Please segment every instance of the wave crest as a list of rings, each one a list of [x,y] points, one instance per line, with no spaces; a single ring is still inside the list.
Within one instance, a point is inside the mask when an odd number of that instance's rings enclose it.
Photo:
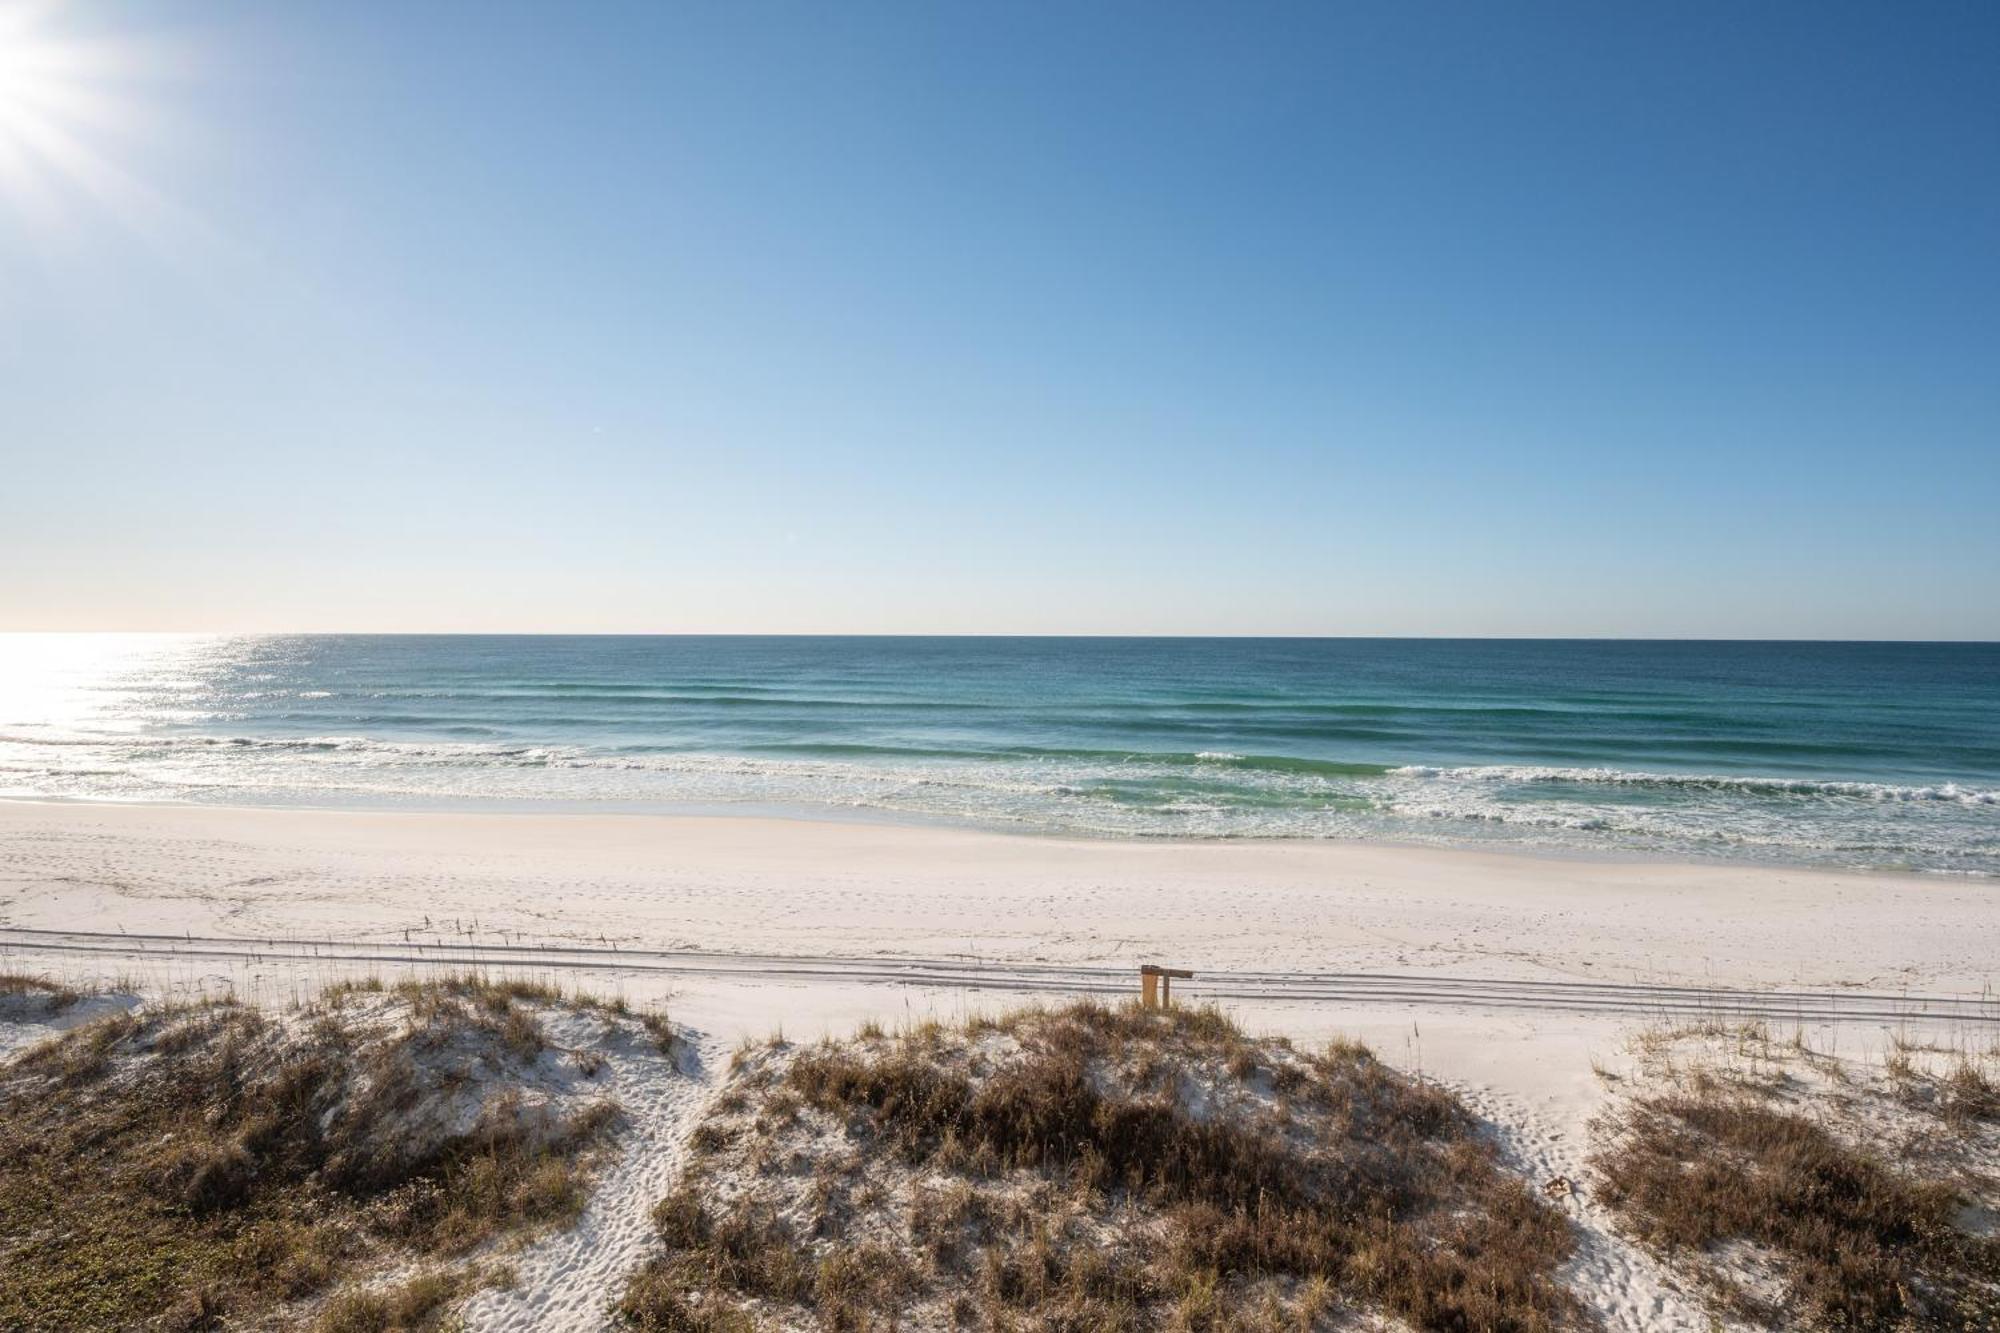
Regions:
[[[1597,768],[1571,768],[1500,765],[1451,767],[1408,765],[1387,770],[1390,776],[1490,784],[1521,784],[1632,787],[1769,796],[1826,796],[1878,801],[1944,801],[1967,805],[2000,805],[2000,790],[1973,788],[1954,783],[1915,786],[1847,780],[1772,777],[1751,775],[1677,774]]]

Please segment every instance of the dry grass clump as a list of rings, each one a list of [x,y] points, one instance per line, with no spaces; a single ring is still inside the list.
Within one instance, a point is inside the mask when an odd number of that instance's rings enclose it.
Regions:
[[[1153,1011],[1082,1004],[946,1029],[930,1024],[901,1035],[745,1053],[694,1143],[696,1156],[682,1185],[654,1214],[665,1251],[631,1281],[618,1308],[627,1325],[648,1329],[971,1327],[1301,1329],[1374,1310],[1426,1329],[1548,1330],[1589,1322],[1554,1274],[1573,1246],[1568,1222],[1501,1169],[1472,1117],[1448,1093],[1397,1074],[1354,1045],[1314,1055],[1247,1038],[1215,1011]]]
[[[72,988],[37,975],[14,972],[0,972],[0,1017],[52,1016],[69,1008],[82,998],[82,994]]]
[[[532,1014],[481,1010],[459,995],[427,993],[276,1016],[222,1002],[115,1015],[62,1036],[0,1068],[0,1120],[8,1131],[0,1184],[0,1327],[45,1329],[202,1328],[301,1319],[335,1283],[414,1256],[449,1260],[500,1234],[571,1219],[585,1202],[591,1152],[617,1114],[601,1100],[571,1115],[523,1099],[540,1045]],[[464,1271],[437,1270],[401,1295],[346,1293],[326,1305],[327,1328],[429,1328],[435,1310],[471,1280]]]
[[[328,1299],[311,1325],[311,1333],[405,1333],[439,1328],[454,1301],[478,1287],[484,1274],[445,1270],[422,1273],[393,1286],[372,1289],[350,1288]]]
[[[69,988],[39,975],[19,972],[0,972],[0,995],[16,995],[29,994],[67,997],[72,1002],[78,994]]]
[[[1629,1109],[1616,1146],[1599,1159],[1603,1196],[1642,1240],[1669,1250],[1709,1252],[1744,1242],[1769,1258],[1784,1292],[1778,1303],[1721,1274],[1713,1276],[1736,1313],[1768,1323],[1789,1307],[1813,1326],[1864,1328],[1922,1327],[1988,1329],[2000,1324],[2000,1243],[1967,1235],[1955,1226],[1961,1196],[1946,1183],[1910,1178],[1865,1148],[1843,1142],[1806,1117],[1728,1095],[1693,1095],[1640,1100]]]
[[[623,996],[606,997],[581,990],[566,990],[551,981],[534,978],[469,972],[388,983],[378,976],[346,980],[323,989],[321,999],[336,1004],[350,995],[393,993],[424,1007],[460,1000],[490,1014],[507,1016],[517,1004],[563,1005],[631,1019],[644,1028],[662,1054],[674,1055],[679,1038],[666,1014],[657,1009],[634,1009]]]
[[[1962,1057],[1936,1082],[1939,1089],[1937,1104],[1945,1117],[1955,1122],[2000,1122],[2000,1080],[1983,1064]]]
[[[1755,1029],[1731,1029],[1725,1038],[1693,1030],[1652,1034],[1642,1042],[1642,1088],[1602,1122],[1603,1144],[1593,1160],[1598,1193],[1637,1239],[1697,1274],[1729,1315],[1773,1327],[1900,1329],[2000,1329],[2000,1237],[1969,1222],[2000,1198],[2000,1135],[1986,1066],[1962,1053],[1948,1069],[1927,1065],[1900,1043],[1872,1062],[1813,1050],[1802,1034],[1783,1044]]]

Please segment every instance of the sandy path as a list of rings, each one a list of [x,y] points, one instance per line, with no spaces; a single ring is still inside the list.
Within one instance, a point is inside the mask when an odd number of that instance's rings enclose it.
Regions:
[[[670,1189],[686,1156],[687,1142],[713,1089],[713,1071],[726,1056],[723,1046],[689,1033],[689,1044],[668,1057],[643,1040],[595,1048],[606,1061],[595,1082],[617,1099],[626,1117],[618,1136],[618,1158],[605,1166],[590,1200],[576,1224],[505,1258],[517,1278],[510,1288],[481,1290],[463,1308],[467,1327],[487,1333],[537,1333],[542,1330],[586,1330],[600,1328],[625,1275],[646,1260],[654,1242],[651,1209]],[[558,1025],[545,1015],[543,1022],[559,1042],[564,1038]]]

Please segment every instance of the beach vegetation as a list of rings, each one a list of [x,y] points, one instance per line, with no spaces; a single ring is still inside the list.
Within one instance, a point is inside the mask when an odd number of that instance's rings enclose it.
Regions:
[[[1084,1330],[1311,1328],[1338,1315],[1385,1314],[1415,1328],[1535,1331],[1589,1326],[1589,1317],[1556,1275],[1574,1245],[1568,1221],[1504,1168],[1482,1125],[1450,1092],[1394,1071],[1354,1043],[1311,1054],[1247,1036],[1218,1011],[1082,1004],[982,1018],[956,1030],[931,1022],[891,1035],[745,1053],[709,1113],[683,1181],[654,1211],[660,1248],[620,1297],[618,1316],[634,1329],[735,1331],[755,1328],[1038,1327]]]
[[[0,1120],[8,1134],[0,1180],[0,1327],[48,1330],[301,1324],[336,1330],[434,1328],[451,1302],[491,1276],[469,1264],[490,1242],[573,1220],[620,1114],[608,1100],[535,1100],[523,1095],[544,1043],[533,1012],[448,986],[361,992],[282,1016],[223,1000],[153,1007],[103,1018],[49,1041],[0,1066]],[[418,1262],[424,1271],[396,1287],[367,1286],[365,1275]]]
[[[1721,1044],[1692,1033],[1658,1032],[1634,1043],[1643,1051],[1639,1085],[1601,1117],[1593,1163],[1596,1192],[1628,1236],[1695,1278],[1727,1320],[1762,1327],[1973,1330],[2000,1328],[2000,1235],[1982,1223],[2000,1199],[2000,1115],[1993,1078],[1982,1057],[1934,1043],[1898,1039],[1876,1060],[1842,1060],[1799,1041]]]
[[[426,1271],[394,1284],[376,1287],[349,1286],[328,1298],[310,1325],[311,1333],[426,1333],[431,1330],[445,1331],[453,1326],[447,1321],[453,1303],[486,1281],[488,1275],[476,1269]]]
[[[20,972],[0,972],[0,1014],[12,1013],[17,1017],[49,1017],[65,1012],[84,997],[82,992],[70,986],[40,975]]]

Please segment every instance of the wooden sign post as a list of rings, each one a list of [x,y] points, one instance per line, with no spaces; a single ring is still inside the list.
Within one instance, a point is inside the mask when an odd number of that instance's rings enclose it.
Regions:
[[[1140,976],[1142,1005],[1148,1008],[1171,1007],[1171,983],[1173,979],[1192,979],[1194,973],[1188,970],[1168,968],[1147,964],[1140,967]]]

